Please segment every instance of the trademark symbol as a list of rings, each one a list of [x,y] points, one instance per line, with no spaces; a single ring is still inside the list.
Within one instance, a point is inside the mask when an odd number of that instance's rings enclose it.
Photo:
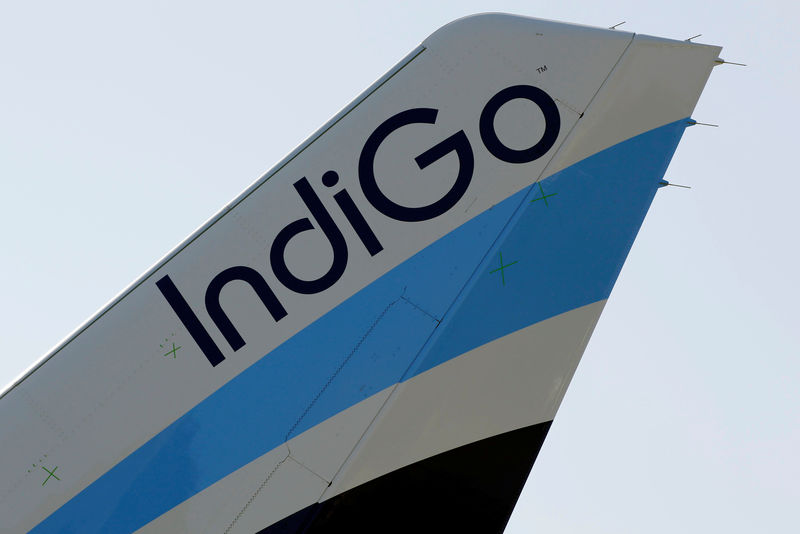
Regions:
[[[548,70],[546,65],[542,65],[544,66],[539,67],[536,69],[538,73],[542,73]]]

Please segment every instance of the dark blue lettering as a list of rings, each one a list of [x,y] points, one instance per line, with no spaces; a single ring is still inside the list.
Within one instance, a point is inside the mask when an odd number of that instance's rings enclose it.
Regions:
[[[481,114],[479,124],[480,134],[485,147],[498,159],[511,163],[520,164],[533,161],[544,155],[556,142],[560,129],[560,116],[555,102],[547,93],[540,89],[529,85],[515,85],[502,90],[495,95],[488,101]],[[503,105],[514,99],[526,99],[535,103],[543,113],[545,120],[545,127],[544,132],[540,140],[529,148],[521,150],[512,149],[504,145],[499,139],[494,128],[494,120],[497,113]]]
[[[415,222],[428,220],[443,214],[453,207],[463,196],[471,182],[474,168],[474,158],[471,146],[463,130],[456,133],[415,158],[417,165],[423,169],[451,152],[455,152],[459,160],[459,168],[455,183],[442,198],[426,206],[416,207],[403,206],[392,201],[379,189],[374,172],[374,160],[378,149],[388,136],[401,127],[412,124],[434,124],[439,111],[429,108],[413,108],[399,113],[386,120],[371,134],[365,143],[359,159],[359,179],[363,193],[372,206],[385,215],[396,220],[408,222]]]

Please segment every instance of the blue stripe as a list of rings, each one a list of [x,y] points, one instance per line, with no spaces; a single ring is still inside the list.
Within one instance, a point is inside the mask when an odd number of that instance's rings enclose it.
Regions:
[[[482,344],[552,316],[607,298],[687,122],[682,120],[641,135],[595,155],[541,182],[546,200],[542,200],[539,184],[512,196],[448,234],[356,294],[254,364],[135,451],[43,521],[31,532],[132,532],[241,467],[293,437],[394,383],[414,376]],[[517,261],[499,274],[500,252],[506,264]]]
[[[445,324],[439,329],[410,375],[415,375],[483,344],[535,323],[581,306],[608,298],[687,123],[681,120],[636,137],[599,153],[552,176],[529,189],[520,209],[509,223],[473,279],[454,305]],[[504,263],[517,262],[504,270],[505,286],[498,271],[490,272],[500,267],[500,253]]]

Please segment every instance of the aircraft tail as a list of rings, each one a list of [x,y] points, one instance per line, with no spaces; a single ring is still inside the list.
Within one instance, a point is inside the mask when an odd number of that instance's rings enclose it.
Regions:
[[[458,529],[502,531],[568,385],[720,50],[711,46],[492,13],[465,18],[445,26],[104,309],[0,398],[0,515],[17,532],[202,532],[251,533]],[[41,481],[42,469],[55,472],[59,477]]]

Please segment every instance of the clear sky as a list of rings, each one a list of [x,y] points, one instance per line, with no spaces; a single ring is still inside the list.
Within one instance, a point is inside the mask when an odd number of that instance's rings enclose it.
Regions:
[[[621,29],[680,39],[703,33],[696,41],[725,46],[723,57],[749,67],[717,66],[695,112],[695,119],[721,126],[688,128],[666,177],[694,189],[665,188],[659,192],[597,328],[507,529],[507,533],[707,533],[798,532],[800,492],[800,265],[796,174],[800,41],[796,31],[799,9],[789,2],[607,1],[462,1],[298,2],[275,7],[270,2],[4,2],[0,10],[0,281],[0,384],[7,384],[315,130],[438,27],[459,16],[484,11],[500,11],[599,26],[628,21]]]

